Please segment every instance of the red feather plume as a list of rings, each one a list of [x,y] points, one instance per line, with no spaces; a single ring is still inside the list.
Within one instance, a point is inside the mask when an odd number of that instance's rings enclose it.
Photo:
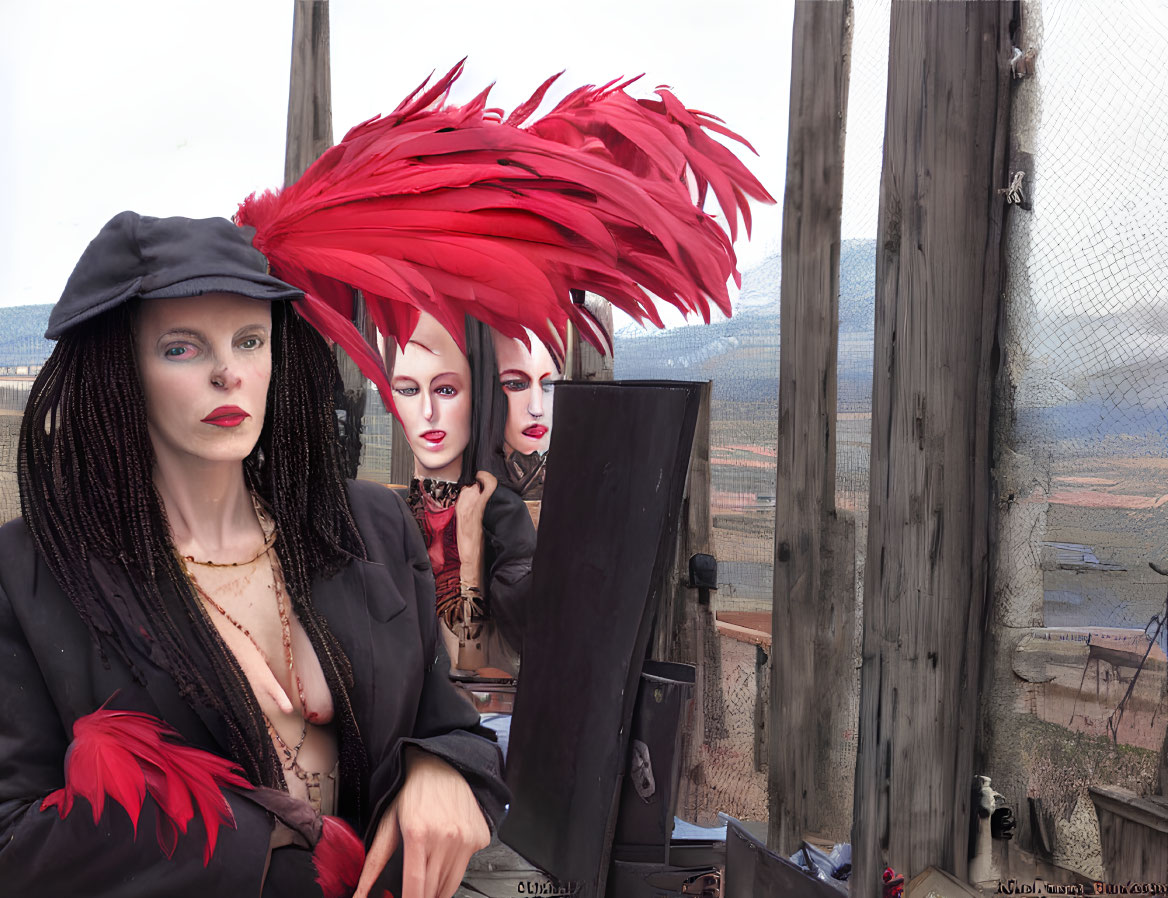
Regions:
[[[306,291],[299,311],[325,335],[342,345],[388,398],[390,394],[384,365],[350,322],[352,287],[363,291],[379,331],[403,344],[419,312],[433,314],[461,344],[464,314],[522,340],[527,327],[551,347],[564,346],[569,320],[603,353],[606,344],[585,310],[569,301],[571,288],[596,292],[638,321],[663,325],[656,304],[662,301],[709,321],[711,304],[729,315],[728,279],[741,282],[732,245],[740,214],[749,233],[749,199],[775,201],[732,151],[708,135],[711,131],[753,148],[713,116],[686,108],[670,91],[659,87],[656,99],[634,99],[625,90],[632,82],[578,88],[539,121],[525,125],[555,78],[549,79],[508,117],[486,106],[487,90],[463,106],[446,105],[446,97],[462,69],[462,62],[429,87],[425,81],[389,115],[360,123],[285,190],[247,197],[235,221],[257,228],[253,243],[268,259],[274,275]],[[729,225],[729,236],[702,207],[711,192]]]
[[[313,851],[313,861],[317,874],[316,881],[322,891],[324,898],[348,898],[355,889],[359,881],[365,858],[364,844],[350,826],[339,818],[325,815],[321,819],[322,826],[320,838]]]
[[[160,719],[145,713],[101,708],[76,720],[73,727],[73,740],[65,757],[65,786],[44,798],[40,810],[56,807],[61,818],[67,817],[77,796],[89,801],[95,825],[101,818],[107,797],[122,806],[130,817],[136,838],[138,821],[147,793],[159,806],[157,836],[162,852],[168,857],[173,856],[179,832],[185,834],[189,823],[198,813],[206,833],[204,864],[210,863],[220,824],[235,827],[234,815],[221,790],[225,787],[247,790],[252,788],[233,763],[214,754],[182,744],[177,733]]]

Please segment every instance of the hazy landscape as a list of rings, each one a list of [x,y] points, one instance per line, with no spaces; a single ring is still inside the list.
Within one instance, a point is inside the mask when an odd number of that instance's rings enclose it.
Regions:
[[[1026,453],[1041,476],[1027,488],[1026,500],[1047,503],[1042,549],[1048,625],[1142,626],[1163,603],[1168,584],[1151,575],[1145,561],[1168,558],[1168,320],[1146,307],[1101,319],[1097,316],[1038,316],[1028,323],[1024,345],[1010,346],[1019,377],[1010,420],[1012,451]],[[745,273],[732,319],[654,332],[627,326],[616,333],[616,373],[619,378],[667,378],[714,381],[711,431],[712,501],[723,607],[755,608],[770,602],[775,498],[774,492],[779,333],[780,260],[776,254]],[[875,274],[875,240],[849,240],[842,242],[838,387],[837,503],[858,513],[861,555],[867,503]],[[40,364],[53,346],[42,338],[51,305],[0,308],[0,366]],[[0,518],[15,516],[19,510],[15,487],[15,438],[28,380],[8,378],[0,382]],[[377,401],[367,424],[370,458],[384,454],[390,428]],[[1099,564],[1074,566],[1054,558],[1050,546],[1077,546]],[[1103,345],[1100,332],[1121,337]]]

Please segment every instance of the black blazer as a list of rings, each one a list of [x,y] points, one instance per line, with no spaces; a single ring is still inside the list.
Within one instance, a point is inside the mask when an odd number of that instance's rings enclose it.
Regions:
[[[39,557],[24,522],[17,519],[0,528],[0,892],[8,896],[223,896],[260,896],[272,824],[267,812],[244,796],[227,793],[238,826],[220,829],[214,857],[204,867],[202,825],[194,821],[171,860],[164,857],[156,841],[153,800],[147,799],[135,838],[125,811],[110,802],[97,825],[83,800],[63,822],[55,810],[40,811],[41,799],[64,784],[63,765],[74,722],[117,693],[116,707],[151,712],[173,726],[189,743],[224,756],[228,746],[223,722],[208,712],[193,710],[180,696],[174,681],[144,655],[136,663],[147,679],[141,686],[112,651],[104,661],[84,624]],[[375,483],[350,483],[353,514],[366,544],[368,561],[351,561],[335,577],[313,583],[313,601],[351,660],[355,684],[349,698],[368,755],[369,785],[357,831],[369,833],[400,786],[402,747],[411,743],[448,761],[466,776],[491,823],[497,823],[508,799],[497,746],[478,734],[478,714],[448,681],[449,663],[437,634],[433,580],[426,551],[412,517],[399,497]],[[274,853],[297,869],[273,870],[265,895],[278,879],[282,898],[319,895],[307,851]],[[356,784],[341,782],[341,804],[351,804]]]

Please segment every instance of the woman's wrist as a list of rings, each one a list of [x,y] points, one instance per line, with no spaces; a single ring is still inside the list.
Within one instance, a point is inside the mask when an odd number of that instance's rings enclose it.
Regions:
[[[476,587],[481,587],[482,583],[482,578],[481,574],[482,566],[479,557],[470,558],[462,557],[460,567],[460,584]]]

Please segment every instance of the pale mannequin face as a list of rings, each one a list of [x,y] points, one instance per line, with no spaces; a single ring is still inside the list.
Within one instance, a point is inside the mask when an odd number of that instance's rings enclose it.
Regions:
[[[396,409],[415,459],[415,477],[455,481],[461,473],[462,455],[470,440],[471,418],[470,370],[466,358],[445,328],[433,317],[423,313],[404,350],[399,350],[394,359],[391,382]]]
[[[135,341],[139,373],[145,398],[148,430],[157,460],[185,467],[200,467],[208,462],[241,462],[254,448],[263,426],[272,363],[270,346],[272,323],[271,304],[224,292],[188,298],[143,300],[135,323]]]
[[[492,332],[500,383],[509,403],[504,438],[505,449],[508,453],[516,451],[522,454],[546,451],[550,443],[553,405],[553,383],[559,376],[554,360],[543,343],[531,336],[530,351],[521,341]]]

